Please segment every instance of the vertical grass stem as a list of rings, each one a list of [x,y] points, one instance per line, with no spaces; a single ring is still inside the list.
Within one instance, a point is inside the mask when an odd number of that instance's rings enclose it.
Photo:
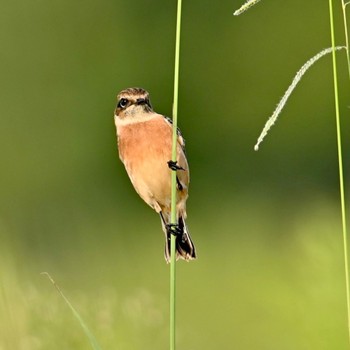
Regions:
[[[333,66],[334,91],[335,99],[336,129],[337,133],[338,165],[339,163],[339,179],[340,189],[341,209],[342,221],[343,241],[344,257],[345,271],[346,293],[347,309],[348,334],[350,342],[350,298],[349,275],[348,258],[347,235],[346,212],[345,201],[343,171],[342,149],[340,120],[339,103],[337,72],[336,56],[335,47],[335,33],[334,29],[333,8],[333,1],[329,0],[330,25],[332,46],[333,48],[332,56]]]
[[[181,16],[182,0],[178,0],[177,7],[176,35],[175,48],[175,58],[174,81],[173,113],[172,155],[172,161],[176,162],[177,158],[177,124],[178,102],[179,71],[180,42],[181,24]],[[176,236],[171,234],[171,251],[170,274],[170,350],[175,350],[176,344],[176,292]],[[171,224],[177,224],[176,211],[176,171],[172,171],[171,174]]]

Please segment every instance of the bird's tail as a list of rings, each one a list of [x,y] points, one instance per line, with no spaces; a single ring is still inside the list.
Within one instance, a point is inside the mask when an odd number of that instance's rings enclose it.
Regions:
[[[196,252],[194,244],[191,238],[183,216],[179,216],[176,237],[176,261],[180,258],[187,261],[192,260],[196,258]],[[168,264],[171,259],[171,235],[172,235],[170,227],[170,217],[162,215],[160,212],[162,226],[165,236],[165,259]]]

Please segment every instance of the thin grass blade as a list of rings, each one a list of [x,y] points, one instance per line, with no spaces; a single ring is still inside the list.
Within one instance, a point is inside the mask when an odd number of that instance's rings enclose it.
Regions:
[[[50,275],[50,274],[46,272],[42,272],[41,274],[47,276],[50,281],[64,300],[81,326],[84,332],[88,338],[93,349],[96,350],[101,350],[101,348],[97,342],[96,338],[94,336],[85,323],[80,315],[66,297],[63,293],[59,287]]]
[[[340,200],[341,207],[342,225],[343,241],[344,261],[345,283],[346,292],[347,314],[348,332],[349,340],[350,342],[350,283],[349,276],[348,253],[348,243],[347,230],[346,215],[345,194],[344,183],[343,160],[342,152],[341,129],[340,117],[339,96],[338,89],[337,68],[335,39],[335,35],[333,9],[333,4],[332,0],[329,0],[329,4],[330,26],[332,47],[333,79],[334,90],[335,108],[336,124],[337,142],[338,156],[339,178]],[[347,46],[347,51],[349,49]]]

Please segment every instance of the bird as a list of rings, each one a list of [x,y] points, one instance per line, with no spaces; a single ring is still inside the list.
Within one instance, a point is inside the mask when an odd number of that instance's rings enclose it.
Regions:
[[[186,209],[186,201],[188,197],[189,175],[189,167],[185,152],[185,141],[179,129],[177,129],[177,154],[176,161],[172,161],[172,120],[154,111],[151,104],[149,93],[141,87],[123,89],[117,96],[117,103],[114,113],[114,120],[116,129],[119,157],[123,164],[134,188],[141,198],[153,209],[159,214],[163,231],[165,235],[165,249],[164,256],[167,263],[171,260],[170,242],[172,233],[176,236],[176,260],[181,259],[188,261],[196,259],[196,250],[185,221],[187,216]],[[177,224],[171,223],[171,171],[176,171],[176,214]]]

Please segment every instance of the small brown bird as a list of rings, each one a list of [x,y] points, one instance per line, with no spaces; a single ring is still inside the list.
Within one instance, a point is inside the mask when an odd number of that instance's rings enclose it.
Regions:
[[[170,240],[171,234],[176,234],[176,259],[181,258],[188,261],[196,258],[196,252],[185,222],[186,216],[186,201],[188,197],[189,169],[185,153],[185,142],[179,130],[177,134],[177,161],[172,163],[172,121],[168,118],[153,111],[150,101],[148,92],[140,88],[129,88],[120,92],[117,97],[117,105],[114,115],[118,141],[119,157],[124,164],[129,177],[136,191],[144,201],[160,215],[163,230],[165,234],[165,260],[170,263]],[[177,189],[177,197],[176,212],[178,225],[171,225],[171,171],[176,171]]]

